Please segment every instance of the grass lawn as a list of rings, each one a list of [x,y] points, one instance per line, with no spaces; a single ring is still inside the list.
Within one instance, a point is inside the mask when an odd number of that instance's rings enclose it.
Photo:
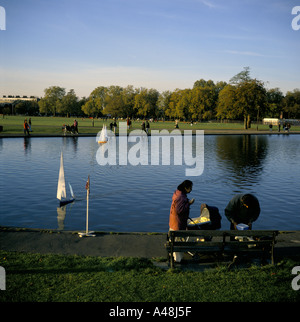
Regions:
[[[297,264],[291,260],[282,261],[274,266],[269,265],[261,267],[255,266],[245,269],[235,269],[228,271],[226,267],[222,266],[202,272],[174,270],[164,270],[153,265],[152,261],[147,259],[129,258],[108,258],[73,256],[29,254],[13,252],[0,251],[0,265],[6,269],[6,291],[0,291],[0,302],[46,302],[77,301],[84,302],[88,301],[107,302],[172,302],[229,301],[255,302],[264,301],[289,301],[294,302],[300,300],[300,291],[294,291],[291,286],[292,279],[296,276],[291,275],[291,270]]]
[[[47,134],[58,135],[62,135],[62,125],[65,124],[72,125],[74,121],[74,118],[58,117],[31,117],[32,123],[32,135],[43,135]],[[198,123],[191,126],[189,122],[180,122],[179,125],[180,130],[225,130],[243,130],[243,123],[214,123],[210,122],[206,123]],[[0,117],[0,123],[3,127],[3,131],[0,134],[7,135],[23,135],[23,124],[25,117],[23,116],[5,116],[4,119]],[[78,123],[79,134],[87,134],[96,135],[101,130],[104,122],[109,129],[110,120],[104,121],[100,119],[94,119],[94,126],[92,126],[92,119],[86,118],[77,118]],[[161,122],[150,123],[150,130],[161,130],[165,129],[169,131],[173,131],[175,123],[172,121],[168,121],[164,122],[160,121]],[[141,125],[142,121],[133,121],[132,126],[130,130],[141,130]],[[258,131],[269,131],[268,125],[263,125],[259,124]],[[293,131],[300,131],[300,126],[294,126],[290,129]],[[251,130],[256,130],[256,125],[253,123]],[[273,131],[277,133],[277,128],[275,125]],[[119,126],[117,129],[117,134],[118,132]],[[122,121],[126,123],[126,120]],[[120,119],[117,124],[121,121]]]

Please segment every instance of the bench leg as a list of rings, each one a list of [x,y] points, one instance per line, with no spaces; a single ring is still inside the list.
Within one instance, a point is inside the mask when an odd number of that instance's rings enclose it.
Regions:
[[[175,239],[173,234],[171,238],[171,242],[170,257],[170,264],[171,268],[174,268],[174,256],[173,247]]]
[[[171,268],[175,267],[174,266],[174,260],[173,253],[170,251],[168,251],[167,254],[168,261]]]
[[[275,243],[273,238],[271,250],[271,264],[274,265],[274,247]]]
[[[171,257],[171,267],[173,270],[174,266],[174,257],[172,252]]]

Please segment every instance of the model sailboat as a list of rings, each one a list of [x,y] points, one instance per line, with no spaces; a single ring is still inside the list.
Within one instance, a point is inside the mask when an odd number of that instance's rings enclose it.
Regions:
[[[103,125],[103,127],[100,134],[98,142],[100,144],[107,143],[108,139],[106,125]]]
[[[57,199],[61,200],[60,201],[60,207],[67,204],[72,202],[75,200],[75,196],[74,195],[73,190],[70,184],[69,185],[70,190],[71,198],[67,199],[66,188],[64,171],[63,158],[63,154],[61,151],[60,165],[59,176],[57,190]]]

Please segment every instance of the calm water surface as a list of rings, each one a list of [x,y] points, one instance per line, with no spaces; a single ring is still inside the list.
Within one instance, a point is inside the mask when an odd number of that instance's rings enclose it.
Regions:
[[[96,156],[99,146],[94,138],[20,138],[0,139],[0,225],[37,228],[73,230],[85,230],[86,196],[85,184],[89,174],[91,179],[91,188],[89,208],[89,226],[90,230],[111,231],[125,231],[164,232],[168,230],[168,221],[172,195],[178,184],[187,178],[194,182],[193,192],[188,197],[197,199],[191,207],[191,217],[198,217],[201,203],[205,203],[218,207],[222,216],[222,229],[229,229],[229,224],[224,214],[224,209],[234,194],[244,192],[254,193],[259,199],[261,206],[261,215],[254,224],[255,229],[269,229],[300,230],[300,170],[299,166],[300,154],[300,135],[223,135],[207,135],[204,139],[204,170],[201,176],[185,177],[186,165],[178,166],[172,164],[168,166],[161,165],[111,165],[101,166],[97,163]],[[71,182],[77,201],[59,209],[56,194],[61,149],[63,150],[66,182]],[[150,154],[150,138],[143,141],[143,145],[148,145]],[[128,142],[128,149],[135,144]],[[119,138],[116,138],[117,147]]]

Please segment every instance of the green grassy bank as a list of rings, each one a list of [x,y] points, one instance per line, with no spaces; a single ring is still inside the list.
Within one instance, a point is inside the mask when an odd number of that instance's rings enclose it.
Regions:
[[[291,283],[294,277],[291,273],[292,268],[296,266],[296,262],[289,260],[282,261],[273,266],[269,265],[261,267],[257,266],[241,269],[232,269],[228,271],[227,266],[220,266],[215,269],[210,269],[203,272],[174,270],[164,270],[153,265],[152,261],[147,259],[127,258],[109,258],[51,255],[30,254],[0,251],[0,265],[6,269],[6,291],[0,291],[0,302],[42,302],[49,301],[53,302],[62,301],[133,302],[138,301],[147,302],[188,302],[211,301],[273,302],[284,301],[296,302],[300,300],[300,291],[292,290]]]
[[[31,117],[32,123],[32,135],[62,135],[62,128],[63,124],[72,125],[74,121],[74,118],[59,117]],[[227,131],[244,131],[243,124],[241,123],[215,123],[211,122],[205,123],[196,123],[191,126],[189,122],[179,122],[179,130],[188,130]],[[3,127],[3,131],[0,135],[23,135],[23,124],[25,117],[23,116],[5,116],[4,118],[0,118],[0,123]],[[110,120],[104,121],[101,119],[95,119],[93,124],[93,120],[88,118],[77,118],[78,123],[79,134],[85,134],[96,135],[102,128],[103,124],[106,124],[109,129]],[[164,122],[160,121],[151,123],[150,124],[150,130],[160,130],[165,129],[171,132],[175,127],[175,123],[171,121]],[[141,130],[141,125],[142,121],[133,121],[130,131],[138,129]],[[269,131],[269,126],[260,124],[258,127],[258,132]],[[291,131],[296,131],[300,132],[300,126],[292,126]],[[256,124],[253,124],[251,129],[247,131],[256,131]],[[273,132],[277,132],[278,128],[274,125]],[[116,133],[118,133],[119,129],[118,127]]]

